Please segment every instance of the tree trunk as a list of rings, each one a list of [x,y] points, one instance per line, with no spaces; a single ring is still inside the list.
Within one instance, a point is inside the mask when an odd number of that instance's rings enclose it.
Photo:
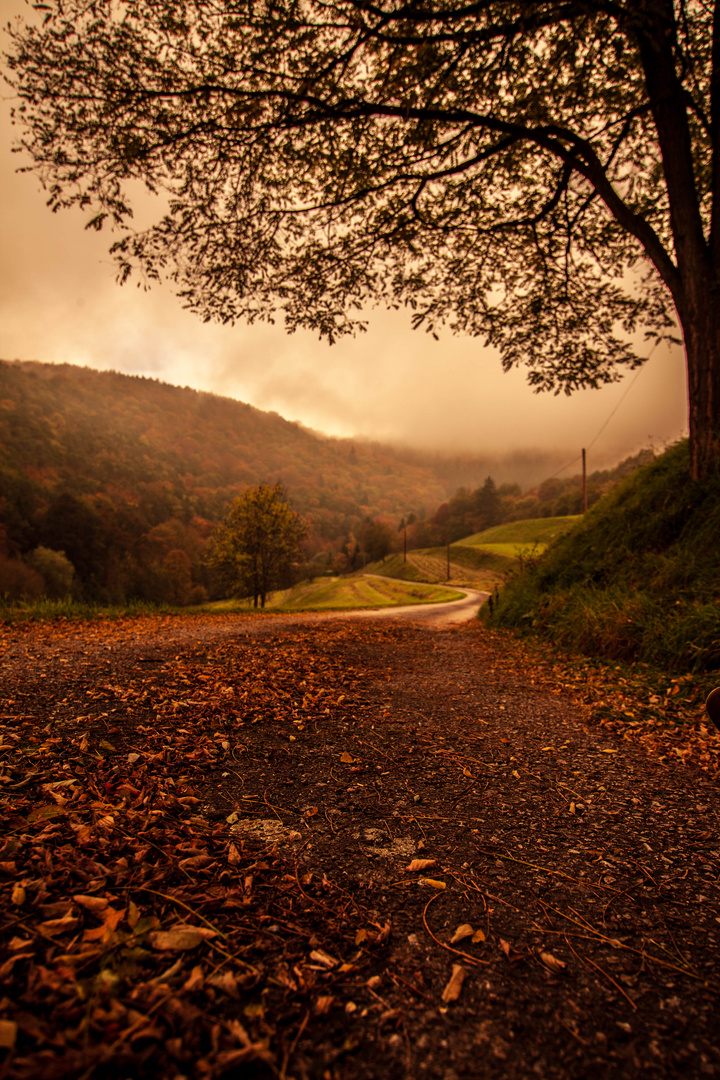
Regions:
[[[708,285],[693,291],[693,295],[680,313],[685,345],[687,371],[689,436],[692,480],[703,480],[720,470],[720,299]]]

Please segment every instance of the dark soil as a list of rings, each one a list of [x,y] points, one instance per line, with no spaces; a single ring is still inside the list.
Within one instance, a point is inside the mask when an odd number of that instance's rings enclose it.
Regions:
[[[720,853],[717,778],[670,754],[664,760],[595,724],[579,697],[562,692],[476,625],[442,630],[404,623],[279,617],[155,619],[5,627],[2,634],[3,815],[6,839],[0,862],[5,881],[0,960],[1,1077],[192,1077],[371,1078],[720,1076]],[[463,980],[455,999],[445,990],[454,971]]]

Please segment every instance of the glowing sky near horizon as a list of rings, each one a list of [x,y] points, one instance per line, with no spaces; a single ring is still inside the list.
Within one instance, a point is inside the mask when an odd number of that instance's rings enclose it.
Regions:
[[[274,325],[222,327],[204,324],[183,310],[167,285],[145,292],[132,285],[116,286],[113,263],[107,254],[112,235],[85,232],[79,211],[51,214],[36,176],[15,172],[24,161],[9,148],[17,133],[10,125],[11,89],[3,86],[0,122],[0,358],[70,363],[152,377],[237,398],[329,434],[380,439],[450,452],[495,453],[532,449],[571,454],[592,443],[595,465],[604,465],[649,444],[660,447],[686,432],[686,392],[682,350],[658,349],[639,374],[631,373],[618,385],[568,396],[534,395],[520,370],[504,375],[497,355],[478,340],[442,335],[439,342],[411,328],[406,313],[369,312],[369,332],[330,347],[307,332],[287,336],[280,320]],[[26,8],[21,0],[0,0],[1,26]]]

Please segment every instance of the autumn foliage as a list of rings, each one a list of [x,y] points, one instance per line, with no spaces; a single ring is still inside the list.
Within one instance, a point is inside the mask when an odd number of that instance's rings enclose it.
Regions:
[[[308,555],[325,558],[369,517],[399,518],[410,506],[418,512],[441,501],[445,488],[427,466],[406,463],[388,449],[321,437],[297,425],[230,399],[166,385],[153,380],[62,365],[0,362],[0,594],[37,596],[47,588],[43,576],[30,564],[39,547],[64,554],[74,569],[71,594],[80,599],[120,605],[131,599],[179,604],[203,602],[215,587],[206,562],[209,536],[241,492],[260,483],[281,481],[308,526]]]

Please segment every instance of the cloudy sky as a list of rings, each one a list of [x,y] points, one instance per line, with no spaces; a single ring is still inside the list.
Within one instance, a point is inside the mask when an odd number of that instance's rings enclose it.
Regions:
[[[412,330],[403,313],[370,312],[368,333],[330,347],[307,333],[287,335],[281,325],[225,328],[205,325],[181,309],[168,287],[142,292],[133,285],[117,286],[108,252],[111,235],[84,232],[80,212],[51,215],[36,177],[16,172],[23,159],[9,151],[16,134],[10,123],[11,90],[2,84],[0,128],[0,358],[64,362],[155,377],[171,383],[228,395],[330,434],[376,438],[447,451],[482,453],[537,448],[570,456],[593,443],[590,464],[597,468],[649,444],[661,447],[687,430],[684,367],[681,351],[656,350],[649,362],[618,385],[569,397],[532,394],[522,372],[502,373],[497,355],[476,340],[443,335],[439,342]],[[0,24],[24,11],[23,0],[0,0]]]

